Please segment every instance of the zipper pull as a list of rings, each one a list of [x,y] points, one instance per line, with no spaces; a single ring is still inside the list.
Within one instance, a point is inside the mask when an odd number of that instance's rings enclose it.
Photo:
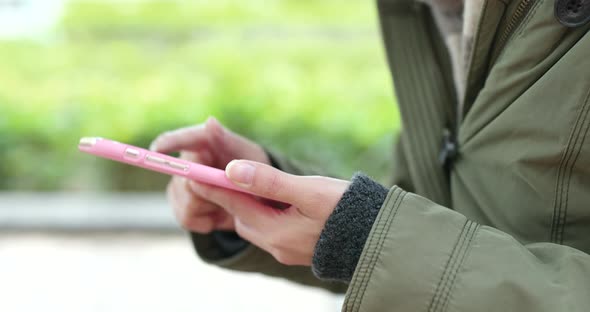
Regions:
[[[453,164],[458,156],[458,145],[455,137],[452,132],[448,127],[443,130],[443,138],[442,143],[441,150],[439,154],[439,161],[447,173],[448,177],[452,169]]]

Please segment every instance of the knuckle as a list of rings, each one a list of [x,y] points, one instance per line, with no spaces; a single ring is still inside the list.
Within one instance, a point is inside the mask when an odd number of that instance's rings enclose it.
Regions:
[[[192,215],[191,210],[189,207],[185,206],[180,208],[178,212],[178,218],[181,223],[189,222],[189,219],[190,221]]]
[[[294,259],[287,253],[281,250],[275,250],[272,254],[275,259],[280,263],[286,265],[293,265],[294,263]]]
[[[193,220],[190,220],[192,219],[181,215],[178,219],[178,221],[182,228],[183,228],[186,230],[191,230],[193,226]]]
[[[318,206],[325,202],[325,195],[322,191],[318,189],[314,189],[305,197],[307,197],[305,201],[310,207]]]
[[[207,136],[216,144],[223,146],[223,144],[225,140],[225,135],[224,130],[222,127],[216,126],[209,126],[204,128]]]
[[[172,179],[167,185],[166,190],[166,196],[169,202],[172,202],[172,200],[174,196],[174,184]]]
[[[325,197],[323,190],[317,188],[315,189],[310,190],[308,194],[306,194],[306,201],[310,204],[315,205],[323,202]]]
[[[239,237],[246,239],[246,232],[243,225],[240,221],[236,220],[235,219],[234,224],[235,230]]]
[[[183,219],[180,223],[185,230],[199,233],[204,234],[210,233],[213,229],[213,225],[212,221],[208,218],[204,217],[194,217],[192,218],[187,218]]]
[[[220,205],[224,208],[229,209],[232,211],[241,206],[239,205],[243,205],[243,203],[241,203],[237,197],[229,196],[222,202],[219,202]]]
[[[174,193],[175,191],[177,194],[181,194],[181,192],[185,190],[185,185],[183,179],[177,176],[174,176],[170,181],[168,185],[168,189],[169,191]]]
[[[177,189],[180,184],[181,186],[181,183],[182,179],[177,176],[173,176],[169,181],[167,187],[167,191],[169,191],[171,192]]]
[[[268,182],[264,187],[263,193],[271,195],[276,195],[280,194],[283,190],[284,189],[284,185],[282,177],[278,174],[272,174],[269,181]]]
[[[285,244],[285,240],[283,239],[283,235],[276,233],[272,235],[271,235],[267,238],[269,246],[274,249],[281,250]]]
[[[192,196],[201,198],[206,199],[213,199],[215,194],[214,193],[211,188],[206,185],[202,185],[202,184],[195,185],[196,189],[187,184],[187,188],[191,191]]]
[[[193,162],[199,163],[201,162],[199,154],[194,152],[184,151],[184,150],[180,152],[179,157],[181,159]]]
[[[179,158],[185,160],[192,161],[192,153],[189,152],[185,150],[181,150],[179,153]]]
[[[202,198],[205,198],[214,202],[217,202],[218,199],[215,193],[215,192],[208,188],[204,188],[200,191],[202,192],[199,194]]]
[[[213,188],[208,185],[202,185],[200,188],[200,195],[205,198],[215,198],[216,193],[215,193]]]
[[[199,208],[198,204],[194,206],[190,204],[189,204],[179,207],[179,208],[177,212],[178,220],[184,228],[185,227],[189,227],[193,225],[193,221],[195,217],[195,212],[197,212]]]
[[[200,234],[207,234],[211,233],[214,229],[214,227],[213,223],[209,220],[201,220],[204,222],[202,222],[198,225],[193,227],[191,230]]]
[[[173,131],[167,131],[163,132],[159,135],[158,135],[154,141],[155,142],[160,142],[164,140],[165,140],[171,136],[172,132]]]

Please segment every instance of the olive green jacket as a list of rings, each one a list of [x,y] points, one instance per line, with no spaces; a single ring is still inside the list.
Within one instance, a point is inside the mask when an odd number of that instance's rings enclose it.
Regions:
[[[590,311],[590,217],[590,99],[590,24],[569,28],[558,23],[554,15],[555,0],[487,0],[477,29],[473,51],[467,70],[467,82],[462,111],[457,113],[458,96],[454,92],[448,54],[427,6],[410,0],[382,0],[378,3],[387,56],[392,71],[404,126],[397,145],[394,163],[394,183],[370,232],[350,285],[332,284],[316,279],[308,268],[282,266],[266,253],[252,246],[231,257],[222,257],[214,241],[208,236],[194,235],[196,250],[207,261],[231,269],[259,272],[337,291],[347,291],[343,311]],[[440,146],[445,128],[452,129],[459,147],[449,175],[439,163]],[[310,173],[279,159],[281,169],[300,174]]]

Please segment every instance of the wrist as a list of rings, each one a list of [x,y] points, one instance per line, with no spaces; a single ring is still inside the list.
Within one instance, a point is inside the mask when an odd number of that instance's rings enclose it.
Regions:
[[[312,263],[312,269],[315,275],[321,279],[349,282],[353,274],[370,231],[388,192],[387,188],[372,180],[368,176],[358,173],[353,176],[350,186],[344,193],[326,222],[315,248]]]

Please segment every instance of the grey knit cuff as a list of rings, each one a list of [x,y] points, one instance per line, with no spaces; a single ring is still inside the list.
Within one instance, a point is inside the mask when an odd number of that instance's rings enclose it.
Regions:
[[[345,192],[327,221],[316,245],[312,262],[312,271],[320,279],[346,282],[350,282],[370,231],[382,205],[388,193],[388,189],[361,173],[357,173],[353,176],[351,185]]]

